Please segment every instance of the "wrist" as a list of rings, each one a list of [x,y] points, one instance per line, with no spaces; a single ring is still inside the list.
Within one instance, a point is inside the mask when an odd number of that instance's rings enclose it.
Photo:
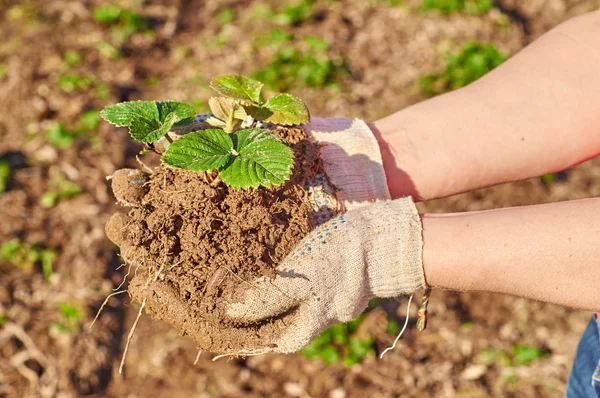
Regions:
[[[477,290],[480,285],[477,281],[479,277],[478,272],[481,270],[477,268],[465,269],[466,255],[462,250],[464,238],[457,235],[464,229],[460,227],[468,228],[469,224],[460,214],[422,214],[421,218],[423,230],[423,268],[427,285],[434,288],[463,291]]]

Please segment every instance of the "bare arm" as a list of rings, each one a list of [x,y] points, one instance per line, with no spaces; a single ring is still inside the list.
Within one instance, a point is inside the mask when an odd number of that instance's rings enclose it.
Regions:
[[[431,286],[455,290],[497,292],[544,301],[580,309],[600,311],[600,198],[485,211],[438,215],[428,214],[423,215],[423,236],[424,240],[423,261],[426,280]]]
[[[423,200],[450,195],[500,183],[528,178],[562,170],[600,154],[600,10],[567,21],[546,34],[486,76],[467,87],[412,106],[371,124],[380,144],[388,183],[393,197],[408,195]]]

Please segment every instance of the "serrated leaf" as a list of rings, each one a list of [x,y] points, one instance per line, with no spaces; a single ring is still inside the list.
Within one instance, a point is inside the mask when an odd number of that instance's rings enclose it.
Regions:
[[[137,140],[143,143],[151,143],[158,139],[162,136],[167,133],[170,127],[169,125],[162,125],[157,121],[142,118],[138,118],[131,121],[129,127],[129,131],[132,137]]]
[[[195,116],[195,112],[193,108],[187,104],[174,101],[156,101],[155,103],[158,111],[159,119],[163,124],[167,124],[167,118],[173,115],[172,117],[174,122],[172,126],[181,127],[193,123]]]
[[[290,177],[293,164],[293,152],[289,147],[275,139],[270,131],[261,129],[246,129],[234,133],[235,139],[235,150],[237,154],[232,163],[220,172],[221,177],[226,184],[232,187],[245,189],[251,187],[255,188],[261,185],[267,187],[282,183]]]
[[[288,94],[278,94],[266,102],[263,106],[265,108],[273,113],[264,121],[276,124],[287,125],[308,123],[310,119],[309,111],[305,103],[295,96]]]
[[[119,127],[126,126],[130,126],[133,120],[143,118],[143,119],[159,121],[159,115],[158,110],[154,102],[148,101],[128,101],[105,107],[100,113],[100,116],[106,121]]]
[[[104,108],[100,114],[107,122],[120,126],[129,126],[131,136],[139,141],[146,143],[152,142],[164,135],[173,127],[178,127],[187,125],[192,123],[195,115],[193,108],[189,105],[173,101],[132,101],[121,103]]]
[[[219,129],[207,129],[186,134],[181,139],[171,143],[162,157],[162,161],[165,165],[194,171],[205,171],[217,169],[228,163],[232,159],[233,142],[230,135]]]
[[[210,84],[211,87],[220,94],[229,97],[245,101],[249,101],[253,103],[260,103],[260,93],[263,86],[261,82],[238,75],[223,75],[225,76],[214,77]]]

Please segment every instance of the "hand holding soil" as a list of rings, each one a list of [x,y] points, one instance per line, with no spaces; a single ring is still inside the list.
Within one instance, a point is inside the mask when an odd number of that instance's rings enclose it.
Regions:
[[[333,323],[351,319],[363,310],[369,298],[378,294],[379,287],[392,280],[396,295],[411,292],[423,285],[422,266],[417,267],[416,280],[407,291],[398,290],[400,274],[393,272],[386,279],[380,275],[383,271],[368,265],[373,261],[362,254],[362,245],[368,244],[376,225],[382,222],[391,225],[388,207],[365,207],[364,211],[349,214],[346,227],[344,219],[336,218],[307,236],[317,226],[347,211],[360,208],[379,200],[390,201],[378,145],[370,129],[361,120],[333,119],[313,119],[312,123],[297,127],[272,126],[272,133],[292,148],[294,161],[290,179],[276,186],[239,189],[228,186],[218,175],[161,167],[148,174],[138,170],[120,170],[112,176],[112,188],[119,202],[132,208],[128,215],[115,214],[107,225],[107,236],[121,248],[121,255],[130,268],[129,294],[137,301],[144,303],[146,312],[155,318],[165,320],[196,341],[201,349],[219,353],[288,352],[299,350],[320,332]],[[198,115],[192,127],[182,132],[205,130],[211,117]],[[414,204],[410,201],[402,205],[411,210],[412,228],[420,228]],[[347,258],[328,258],[331,251],[353,254],[353,262],[346,264]],[[397,236],[389,234],[391,249],[399,260],[403,253],[395,243]],[[255,312],[264,288],[269,290],[262,312]],[[348,290],[349,297],[341,301],[338,289]],[[308,319],[324,309],[330,310],[318,319]],[[363,229],[347,228],[362,219]],[[312,322],[302,331],[296,325]],[[325,251],[310,242],[319,240]],[[235,303],[229,317],[226,313],[231,303]],[[298,331],[290,341],[287,332]],[[296,271],[298,278],[290,278],[290,271]],[[338,308],[330,301],[337,296]],[[333,279],[339,279],[341,283],[334,286]],[[167,140],[180,138],[174,135]]]

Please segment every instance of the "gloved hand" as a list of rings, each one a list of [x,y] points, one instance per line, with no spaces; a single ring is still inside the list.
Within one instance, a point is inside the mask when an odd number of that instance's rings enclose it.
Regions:
[[[262,347],[250,347],[242,352],[230,352],[241,354],[256,352],[290,352],[299,350],[324,329],[334,323],[351,320],[363,310],[371,297],[392,297],[424,288],[425,283],[421,263],[421,230],[419,217],[410,199],[390,202],[378,143],[367,125],[360,120],[313,118],[312,122],[304,127],[310,138],[321,144],[321,153],[325,174],[307,182],[305,189],[313,210],[311,220],[315,226],[332,220],[309,235],[278,269],[279,276],[273,282],[263,279],[259,281],[260,289],[247,294],[245,302],[232,305],[230,315],[244,324],[298,306],[297,316],[293,317],[293,325],[301,324],[302,328],[295,326],[287,328],[275,344],[266,349]],[[127,177],[121,183],[128,187],[134,186],[139,189],[119,190],[113,178],[113,189],[118,200],[122,203],[136,205],[145,192],[145,175],[137,170],[120,174]],[[127,217],[123,215],[114,215],[106,226],[110,239],[120,246],[122,258],[141,258],[126,241]],[[162,286],[160,281],[155,281],[154,296],[149,296],[146,308],[155,314],[167,311],[185,312],[189,308],[183,304],[177,308],[163,308],[165,302],[175,302],[160,295],[174,295],[169,286]],[[211,127],[204,122],[208,115],[197,115],[194,125],[172,132],[176,135]],[[188,323],[175,326],[191,335],[198,334],[197,327]],[[286,276],[286,270],[304,275],[307,279]],[[258,300],[263,289],[267,305]],[[134,277],[131,284],[142,283]],[[272,289],[278,290],[279,295],[272,294]],[[347,215],[336,218],[348,211]]]
[[[262,277],[253,282],[255,289],[246,290],[243,301],[229,305],[228,315],[241,324],[252,324],[295,311],[293,321],[274,342],[265,342],[265,347],[252,347],[236,354],[253,354],[271,352],[288,353],[298,351],[327,328],[338,322],[348,322],[357,317],[374,297],[386,298],[407,295],[426,288],[422,262],[422,229],[419,215],[411,197],[390,201],[378,145],[373,134],[365,123],[359,120],[335,119],[315,119],[307,129],[312,138],[323,144],[321,153],[327,178],[336,191],[334,196],[325,180],[308,183],[307,190],[315,215],[316,224],[323,224],[306,236],[277,268],[277,276],[273,279]],[[340,205],[338,215],[322,210],[324,201],[328,203],[324,210],[332,208],[336,198]]]
[[[246,290],[243,302],[230,304],[226,314],[243,324],[250,324],[292,311],[296,312],[292,322],[275,341],[264,347],[255,347],[236,353],[241,355],[271,352],[288,353],[298,351],[327,328],[336,323],[352,321],[367,307],[369,300],[375,297],[386,298],[408,295],[426,288],[422,262],[422,230],[420,218],[412,199],[408,197],[364,206],[337,217],[320,226],[305,237],[277,268],[277,276],[273,279],[263,277],[251,283],[257,288]]]

